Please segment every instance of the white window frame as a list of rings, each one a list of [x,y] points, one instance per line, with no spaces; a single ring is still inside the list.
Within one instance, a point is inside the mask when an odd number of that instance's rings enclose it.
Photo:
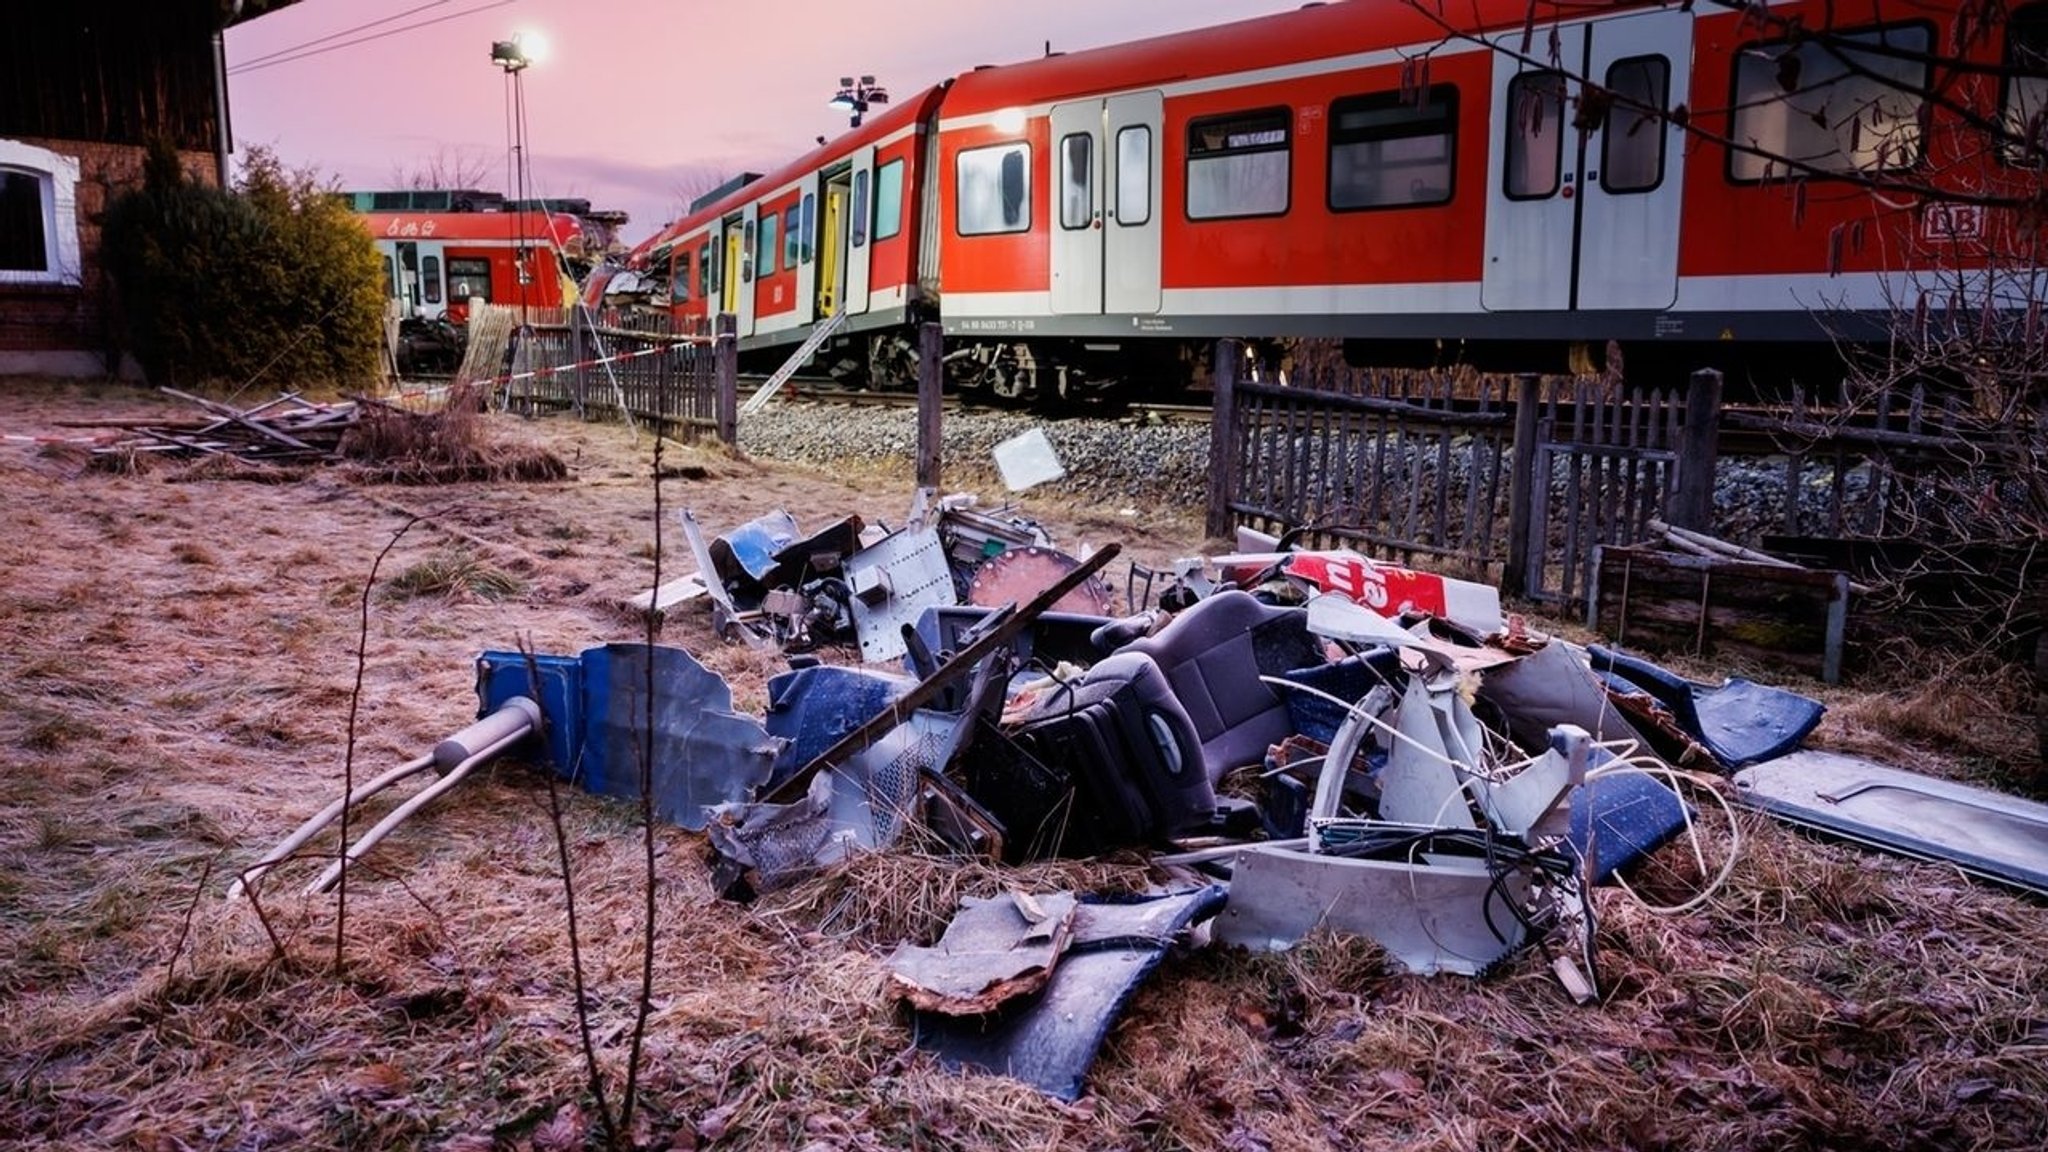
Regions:
[[[0,138],[0,168],[35,178],[42,190],[46,271],[0,270],[0,284],[38,284],[77,286],[81,284],[80,242],[76,216],[76,187],[80,179],[80,165],[76,159],[16,140]]]

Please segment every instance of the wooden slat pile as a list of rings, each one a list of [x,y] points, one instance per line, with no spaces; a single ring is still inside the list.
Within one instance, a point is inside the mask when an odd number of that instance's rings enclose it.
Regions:
[[[119,429],[119,436],[93,447],[94,454],[145,453],[175,456],[227,456],[246,461],[281,462],[288,461],[311,462],[338,458],[341,438],[359,420],[360,410],[355,401],[319,405],[291,393],[246,409],[163,387],[162,392],[189,402],[205,414],[188,419],[140,418],[64,422],[67,426]]]

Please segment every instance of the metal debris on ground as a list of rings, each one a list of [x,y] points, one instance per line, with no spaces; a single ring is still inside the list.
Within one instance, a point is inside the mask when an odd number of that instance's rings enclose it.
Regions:
[[[894,992],[912,1002],[916,1042],[953,1066],[1003,1072],[1070,1099],[1128,994],[1190,926],[1219,913],[1217,938],[1256,949],[1285,948],[1323,930],[1372,938],[1410,972],[1485,975],[1538,947],[1574,999],[1596,996],[1594,888],[1625,880],[1673,841],[1689,839],[1690,893],[1665,914],[1700,907],[1732,873],[1742,836],[1728,794],[1793,821],[2042,891],[2048,884],[2039,848],[2048,816],[2009,798],[1800,749],[1825,711],[1817,700],[1741,679],[1702,685],[1620,650],[1570,645],[1503,613],[1494,589],[1337,551],[1305,552],[1252,536],[1231,557],[1176,562],[1168,580],[1131,578],[1119,618],[1097,573],[1119,554],[1115,543],[1076,559],[1059,555],[1031,522],[925,494],[905,527],[892,531],[846,517],[809,536],[779,510],[713,538],[682,513],[701,571],[680,596],[707,599],[722,635],[789,651],[856,643],[865,665],[830,664],[804,654],[771,682],[765,719],[733,714],[729,687],[680,649],[615,644],[573,657],[487,653],[478,661],[481,714],[502,717],[527,698],[544,715],[448,751],[456,770],[536,733],[554,770],[601,795],[638,796],[650,705],[655,718],[649,783],[661,818],[709,833],[715,889],[736,898],[790,883],[859,853],[935,845],[1005,864],[1138,850],[1171,875],[1212,885],[1129,905],[1013,892],[965,905],[936,945],[900,947],[891,964]],[[332,807],[251,869],[257,875],[303,845],[336,810]],[[1085,587],[1084,612],[1053,612]]]

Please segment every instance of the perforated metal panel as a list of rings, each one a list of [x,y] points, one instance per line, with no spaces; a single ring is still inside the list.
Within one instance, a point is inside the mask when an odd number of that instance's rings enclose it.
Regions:
[[[864,662],[875,663],[897,660],[907,651],[902,638],[902,626],[914,623],[927,607],[955,605],[957,601],[945,550],[936,530],[898,533],[846,559],[843,564],[849,586],[857,592],[851,609]],[[861,589],[871,587],[878,572],[883,578],[888,594],[873,604],[860,596]]]

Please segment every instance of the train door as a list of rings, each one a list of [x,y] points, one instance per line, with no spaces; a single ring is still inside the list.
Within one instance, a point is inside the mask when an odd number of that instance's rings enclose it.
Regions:
[[[1158,143],[1163,116],[1163,96],[1156,90],[1056,105],[1051,110],[1056,199],[1051,241],[1051,311],[1057,314],[1156,313],[1160,306],[1160,221],[1156,207],[1161,167]]]
[[[738,269],[737,305],[733,310],[736,316],[736,333],[741,336],[752,335],[754,328],[757,295],[755,281],[759,273],[758,234],[758,204],[747,204],[742,211],[739,226],[735,233],[739,239],[737,263]]]
[[[1111,313],[1157,313],[1161,306],[1161,222],[1157,204],[1161,182],[1160,144],[1163,121],[1163,95],[1156,90],[1115,96],[1106,101],[1106,147],[1104,157],[1107,176],[1104,237],[1105,252],[1104,311]]]
[[[722,275],[720,287],[720,311],[737,315],[740,307],[741,266],[744,238],[738,220],[728,219],[722,225]]]
[[[1103,307],[1104,252],[1101,180],[1104,109],[1101,99],[1054,105],[1050,114],[1050,129],[1054,144],[1056,207],[1052,221],[1050,252],[1050,310],[1056,314],[1101,314]]]
[[[1683,101],[1691,56],[1691,14],[1672,10],[1614,18],[1561,29],[1559,67],[1530,67],[1506,53],[1495,57],[1482,305],[1489,310],[1656,309],[1670,306],[1676,295],[1677,239],[1681,186],[1671,145],[1675,128],[1619,105],[1585,132],[1573,127],[1585,76],[1625,99],[1670,108]]]
[[[826,185],[822,212],[817,237],[817,288],[818,314],[821,319],[836,314],[842,306],[845,286],[845,262],[842,257],[846,240],[845,219],[850,180],[834,177]]]
[[[407,316],[434,319],[441,318],[447,311],[445,284],[443,244],[398,240],[394,245],[397,273],[395,293],[402,303]]]
[[[705,294],[707,318],[714,322],[717,315],[727,311],[725,291],[726,243],[724,222],[721,220],[710,222],[707,245],[708,259],[706,272],[707,284]]]
[[[874,210],[873,206],[874,148],[870,145],[857,150],[852,157],[846,220],[847,241],[845,263],[843,306],[847,313],[857,315],[868,311],[870,298],[871,245]]]
[[[818,310],[817,273],[815,241],[816,195],[807,189],[801,197],[794,222],[786,228],[785,243],[795,247],[797,258],[797,302],[803,321],[807,323],[825,316],[823,310]]]
[[[1587,139],[1578,248],[1577,307],[1584,309],[1663,309],[1676,302],[1681,217],[1683,136],[1677,128],[1638,109],[1619,106],[1619,100],[1668,110],[1689,102],[1692,17],[1684,12],[1668,10],[1594,24],[1585,75],[1618,98]]]

